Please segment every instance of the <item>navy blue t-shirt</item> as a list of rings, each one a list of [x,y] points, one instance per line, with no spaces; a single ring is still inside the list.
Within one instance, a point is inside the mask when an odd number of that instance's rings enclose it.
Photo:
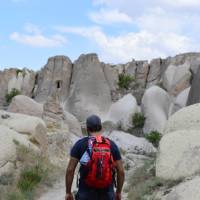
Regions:
[[[88,145],[88,137],[84,137],[76,142],[74,146],[72,147],[70,156],[73,157],[79,160],[79,162],[81,158],[84,153],[87,149]],[[119,149],[115,143],[111,140],[110,139],[111,151],[114,161],[121,160],[121,155]],[[80,167],[80,173],[79,186],[79,190],[84,190],[89,188],[84,184],[83,178],[85,173],[83,167]],[[113,185],[112,185],[107,189],[110,191],[114,190],[113,189]]]

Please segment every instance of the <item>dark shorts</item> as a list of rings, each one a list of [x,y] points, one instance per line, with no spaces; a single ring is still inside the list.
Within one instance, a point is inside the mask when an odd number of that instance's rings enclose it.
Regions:
[[[114,195],[115,197],[114,192],[104,192],[100,191],[100,192],[96,190],[90,190],[88,191],[78,191],[77,195],[76,196],[76,200],[112,200],[116,199],[114,197]]]

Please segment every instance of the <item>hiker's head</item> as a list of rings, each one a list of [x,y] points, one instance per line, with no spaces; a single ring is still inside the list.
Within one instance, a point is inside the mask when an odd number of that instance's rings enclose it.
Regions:
[[[101,131],[102,129],[101,119],[97,116],[96,115],[92,115],[88,117],[86,121],[86,125],[88,133],[91,134],[96,133]]]

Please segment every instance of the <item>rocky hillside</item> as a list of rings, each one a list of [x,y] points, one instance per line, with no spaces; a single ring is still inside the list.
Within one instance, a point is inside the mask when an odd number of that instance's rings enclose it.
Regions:
[[[156,163],[151,166],[155,171],[150,178],[162,178],[162,186],[151,192],[158,199],[184,199],[178,195],[185,188],[194,182],[199,184],[199,178],[195,176],[199,171],[199,135],[199,105],[192,105],[200,101],[200,92],[199,88],[200,74],[200,53],[187,53],[164,59],[158,58],[151,61],[132,61],[125,64],[112,65],[100,62],[96,54],[81,55],[74,63],[66,56],[56,56],[48,59],[47,63],[38,73],[28,69],[7,69],[0,72],[0,149],[2,153],[0,157],[0,192],[6,190],[9,184],[2,184],[2,177],[18,172],[19,177],[24,166],[17,149],[19,145],[27,148],[39,155],[44,155],[54,165],[63,170],[66,166],[71,145],[85,133],[85,118],[94,113],[101,116],[104,128],[104,134],[108,136],[118,144],[123,156],[127,179],[124,190],[123,199],[138,199],[132,195],[138,192],[132,191],[130,177],[147,162]],[[184,182],[180,185],[166,189],[163,179],[176,181],[180,179]],[[63,176],[58,185],[62,184],[64,191]],[[188,177],[192,178],[190,182],[185,182]],[[56,200],[63,198],[59,195]],[[49,199],[48,195],[42,199]],[[199,199],[197,195],[193,200]]]

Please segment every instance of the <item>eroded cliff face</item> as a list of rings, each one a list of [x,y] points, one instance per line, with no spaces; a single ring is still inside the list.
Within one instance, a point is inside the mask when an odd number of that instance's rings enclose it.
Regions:
[[[189,95],[190,100],[195,93],[198,96],[196,89],[196,80],[198,80],[198,71],[200,63],[200,53],[185,53],[173,57],[169,57],[165,59],[158,58],[151,61],[139,61],[133,60],[125,64],[112,65],[100,62],[96,54],[81,55],[73,64],[67,56],[57,56],[49,58],[47,63],[38,73],[27,69],[20,70],[16,69],[7,69],[3,71],[0,71],[0,106],[2,107],[5,103],[5,95],[11,91],[14,88],[18,89],[21,93],[27,96],[32,97],[37,101],[44,104],[49,96],[57,96],[62,106],[81,120],[90,114],[94,112],[98,113],[102,115],[106,112],[112,103],[122,98],[125,94],[132,93],[136,98],[139,105],[141,104],[141,100],[146,89],[154,85],[158,85],[167,91],[171,97],[175,99],[180,93],[192,85],[193,85]],[[127,75],[131,75],[134,79],[129,88],[123,90],[118,87],[118,76],[123,73]],[[196,99],[189,102],[195,103],[199,102],[199,98],[194,98]],[[192,81],[194,76],[196,77],[194,81]]]
[[[35,100],[43,103],[47,100],[48,96],[51,96],[57,94],[57,97],[58,95],[60,101],[62,102],[67,98],[69,91],[72,72],[72,63],[70,59],[68,57],[64,56],[57,56],[49,58],[47,63],[38,74],[36,84]]]
[[[3,107],[6,103],[6,102],[5,98],[6,94],[11,92],[13,88],[15,88],[21,92],[21,94],[31,97],[32,97],[35,85],[35,79],[36,73],[33,71],[28,69],[18,70],[20,69],[15,69],[11,68],[13,69],[5,69],[4,71],[0,71],[0,107]]]

